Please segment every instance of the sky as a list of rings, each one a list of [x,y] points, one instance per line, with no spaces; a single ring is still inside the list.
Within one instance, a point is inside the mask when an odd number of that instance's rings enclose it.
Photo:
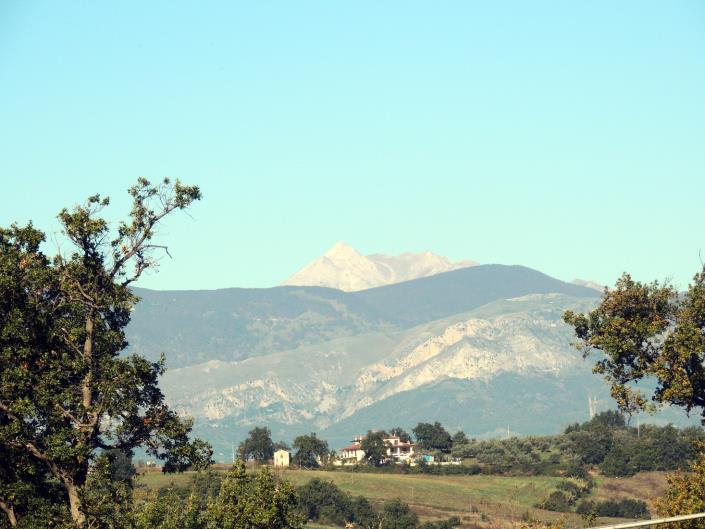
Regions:
[[[0,4],[0,226],[31,220],[53,237],[59,230],[56,212],[97,192],[112,197],[111,218],[120,219],[129,209],[126,190],[140,175],[155,180],[168,176],[201,186],[204,198],[186,214],[169,218],[158,235],[173,257],[162,259],[160,270],[141,279],[140,286],[159,289],[185,289],[274,286],[342,239],[364,254],[430,250],[450,258],[529,266],[566,281],[578,277],[611,285],[624,270],[641,280],[668,278],[683,288],[705,259],[705,3],[701,1],[488,2],[330,1],[73,2],[4,0]]]

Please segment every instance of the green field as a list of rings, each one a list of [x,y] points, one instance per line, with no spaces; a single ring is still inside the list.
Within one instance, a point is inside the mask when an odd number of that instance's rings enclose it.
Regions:
[[[409,504],[422,519],[439,519],[454,515],[459,516],[465,526],[500,527],[514,526],[525,514],[536,520],[552,520],[565,515],[568,527],[581,527],[585,525],[580,517],[574,514],[562,515],[534,508],[534,504],[544,499],[562,479],[557,477],[517,477],[480,475],[470,476],[447,476],[333,472],[290,469],[275,471],[278,475],[297,485],[303,484],[316,477],[334,482],[341,489],[353,495],[362,495],[376,503],[398,498]],[[649,473],[644,475],[626,479],[614,480],[603,478],[598,481],[599,486],[592,496],[598,498],[610,496],[634,497],[646,500],[650,499],[649,493],[653,494],[655,486],[663,481],[661,474]],[[155,489],[173,484],[185,486],[191,478],[191,474],[169,475],[150,473],[140,477],[138,481],[149,489]]]

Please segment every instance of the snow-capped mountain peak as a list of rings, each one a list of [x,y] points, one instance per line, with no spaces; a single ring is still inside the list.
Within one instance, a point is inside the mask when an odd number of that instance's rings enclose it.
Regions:
[[[417,254],[408,252],[397,256],[381,254],[363,255],[345,242],[339,241],[320,257],[294,274],[281,284],[289,285],[330,287],[345,291],[357,291],[433,275],[444,272],[477,265],[475,261],[465,261],[453,262],[446,258],[427,251]]]

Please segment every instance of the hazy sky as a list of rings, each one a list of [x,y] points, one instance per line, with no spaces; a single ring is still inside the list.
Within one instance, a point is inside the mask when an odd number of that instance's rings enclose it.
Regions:
[[[683,287],[705,258],[705,3],[701,1],[507,2],[332,2],[228,2],[67,2],[0,1],[0,225],[31,219],[49,232],[56,230],[55,212],[95,192],[113,196],[116,217],[127,207],[124,190],[139,176],[157,178],[167,175],[201,185],[205,198],[187,216],[171,219],[161,232],[174,257],[140,284],[155,288],[203,288],[274,285],[342,239],[365,253],[430,250],[453,258],[530,266],[565,280],[580,277],[610,283],[625,269],[641,279],[672,277]]]

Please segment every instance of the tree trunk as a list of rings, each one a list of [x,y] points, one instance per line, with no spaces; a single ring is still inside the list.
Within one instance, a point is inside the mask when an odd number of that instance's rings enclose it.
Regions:
[[[11,526],[14,527],[17,525],[17,519],[13,507],[9,505],[3,501],[0,501],[0,509],[5,512]]]
[[[92,384],[93,362],[92,354],[93,350],[94,312],[92,309],[86,320],[85,327],[86,335],[83,348],[83,360],[88,366],[88,371],[84,379],[82,387],[83,406],[86,414],[88,413],[92,403]]]
[[[84,527],[86,519],[85,520],[85,515],[82,510],[82,504],[79,496],[79,492],[77,487],[71,480],[65,479],[64,484],[67,491],[69,500],[71,517],[75,526],[79,528]]]

